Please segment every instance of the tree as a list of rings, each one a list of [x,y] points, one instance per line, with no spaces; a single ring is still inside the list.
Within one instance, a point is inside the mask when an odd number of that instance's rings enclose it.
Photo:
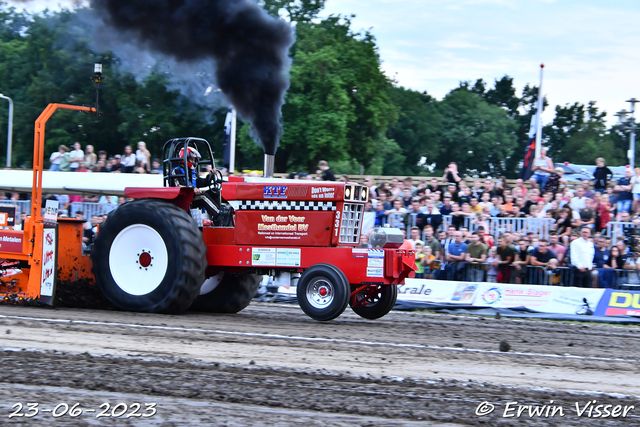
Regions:
[[[545,142],[549,147],[549,156],[559,162],[566,161],[579,164],[593,164],[598,156],[606,157],[609,164],[622,164],[625,160],[625,149],[616,144],[616,137],[607,130],[605,120],[606,112],[600,113],[593,100],[586,106],[577,102],[571,105],[556,107],[556,115],[552,123],[544,128],[543,135]]]
[[[271,15],[279,18],[281,10],[285,10],[289,17],[290,21],[297,23],[308,22],[317,17],[318,13],[324,8],[325,0],[265,0],[262,2],[262,7]]]
[[[475,171],[479,173],[487,173],[494,176],[503,174],[505,167],[505,159],[511,156],[516,145],[516,139],[515,135],[516,125],[504,109],[488,103],[478,95],[467,90],[453,90],[437,105],[442,117],[442,125],[440,153],[437,159],[437,168],[441,170],[451,161],[457,162],[461,171]]]
[[[417,164],[424,156],[428,162],[434,162],[439,153],[440,135],[442,131],[442,119],[436,105],[436,101],[426,93],[422,93],[400,87],[395,87],[390,90],[391,99],[399,109],[398,120],[390,126],[386,137],[395,141],[400,149],[400,153],[405,160],[398,167],[399,171],[391,174],[405,175],[410,174],[419,174],[425,170]],[[385,165],[392,163],[388,160]]]
[[[383,138],[388,125],[397,119],[396,108],[389,95],[390,83],[380,69],[380,62],[375,40],[370,33],[358,34],[350,31],[350,20],[337,17],[331,17],[318,23],[298,23],[297,28],[297,39],[293,49],[293,64],[291,70],[291,85],[286,95],[286,102],[283,108],[283,133],[276,161],[276,170],[292,170],[315,171],[318,160],[341,161],[353,159],[367,168],[374,164],[377,157],[382,156]],[[358,169],[343,172],[358,173]]]

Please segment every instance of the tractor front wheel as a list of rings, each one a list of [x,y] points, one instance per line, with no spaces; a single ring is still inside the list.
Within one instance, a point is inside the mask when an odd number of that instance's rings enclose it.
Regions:
[[[396,302],[398,293],[396,285],[371,285],[358,293],[350,299],[349,303],[353,311],[360,316],[366,319],[377,319],[386,315],[394,306]]]
[[[200,294],[192,304],[189,310],[216,313],[236,313],[247,307],[258,291],[262,276],[247,272],[242,274],[224,273],[218,273],[223,275],[220,280],[216,275],[206,281],[201,288]],[[212,288],[207,286],[209,281],[216,278],[220,282]]]
[[[125,204],[112,212],[101,226],[97,235],[92,253],[93,271],[98,285],[105,297],[117,308],[129,311],[178,313],[187,309],[195,299],[205,278],[206,260],[206,249],[200,232],[192,218],[183,210],[171,203],[154,199],[142,199]]]
[[[304,271],[299,280],[297,286],[297,294],[298,302],[302,310],[310,317],[315,320],[322,321],[328,321],[334,319],[344,312],[348,304],[350,293],[350,286],[346,277],[342,271],[333,265],[327,264],[317,264]]]

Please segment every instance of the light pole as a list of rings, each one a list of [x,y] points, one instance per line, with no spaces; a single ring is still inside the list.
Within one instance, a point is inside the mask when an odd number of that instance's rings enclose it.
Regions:
[[[0,98],[7,99],[9,102],[9,115],[7,147],[7,154],[6,167],[9,168],[11,167],[12,145],[12,140],[13,118],[13,107],[14,105],[12,99],[0,93]]]
[[[635,103],[640,102],[634,98],[632,98],[626,101],[630,104],[630,111],[622,110],[614,115],[619,118],[619,123],[624,130],[630,130],[630,144],[628,153],[629,163],[632,170],[635,166],[635,131],[639,128],[635,122],[634,114],[635,108]],[[629,115],[629,118],[626,116]]]

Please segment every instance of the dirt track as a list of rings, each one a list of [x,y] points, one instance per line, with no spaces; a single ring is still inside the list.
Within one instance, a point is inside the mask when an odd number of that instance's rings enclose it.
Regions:
[[[254,304],[238,315],[209,315],[193,313],[177,316],[74,309],[51,309],[0,306],[0,425],[197,425],[252,426],[295,425],[322,426],[463,425],[584,426],[640,425],[639,345],[640,328],[615,326],[395,312],[377,321],[364,321],[348,310],[339,319],[325,324],[309,320],[296,305]],[[61,402],[97,410],[102,403],[156,403],[157,413],[149,418],[95,418],[95,413],[55,418],[44,411],[32,418],[7,418],[16,402],[39,402],[39,409],[52,409]],[[581,407],[594,398],[599,404],[634,405],[625,418],[592,419],[576,416],[576,401]],[[502,418],[506,403],[516,401],[523,405],[562,406],[564,417],[529,416],[527,410],[518,418]],[[484,400],[495,406],[495,411],[487,416],[476,416],[476,409]],[[500,340],[510,343],[511,352],[499,352]]]

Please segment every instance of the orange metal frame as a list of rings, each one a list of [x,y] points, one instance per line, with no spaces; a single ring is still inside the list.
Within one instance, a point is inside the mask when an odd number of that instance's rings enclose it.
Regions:
[[[28,276],[28,281],[26,289],[21,285],[16,290],[9,292],[24,298],[36,298],[40,296],[40,283],[42,271],[42,242],[44,226],[41,210],[42,202],[42,186],[45,140],[45,126],[50,117],[59,109],[73,110],[94,113],[98,112],[95,108],[91,107],[52,103],[48,105],[35,122],[33,164],[33,177],[31,203],[31,216],[25,222],[23,233],[23,248],[22,253],[16,253],[0,252],[0,259],[28,261],[30,268],[28,272],[24,271]],[[12,278],[24,279],[25,273],[18,276]]]

